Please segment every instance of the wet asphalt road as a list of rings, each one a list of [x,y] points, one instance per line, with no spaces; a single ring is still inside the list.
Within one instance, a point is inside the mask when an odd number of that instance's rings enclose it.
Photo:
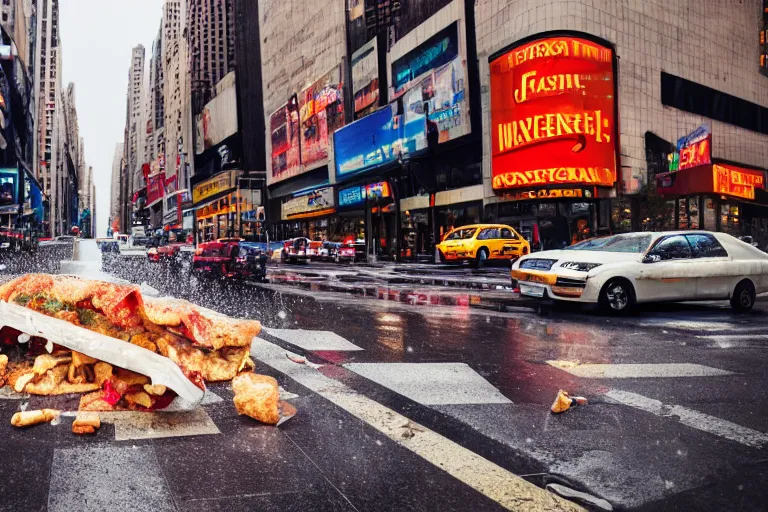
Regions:
[[[768,493],[768,407],[764,406],[768,336],[766,303],[750,315],[736,316],[722,305],[669,305],[645,308],[629,318],[615,319],[569,310],[542,317],[527,312],[501,313],[462,308],[408,306],[330,293],[312,294],[200,282],[137,258],[123,259],[109,269],[112,274],[232,315],[260,319],[265,326],[264,339],[321,365],[320,372],[537,485],[558,481],[607,499],[616,508],[658,510],[761,510]],[[261,367],[297,395],[301,414],[279,431],[255,427],[232,414],[226,385],[213,388],[224,400],[205,409],[224,436],[179,437],[133,443],[140,452],[127,464],[139,464],[143,456],[166,482],[151,498],[157,504],[172,496],[174,509],[311,510],[476,510],[497,508],[495,503],[385,438],[372,445],[377,432],[339,427],[346,414],[273,369]],[[74,492],[54,476],[68,467],[61,450],[84,450],[81,442],[48,426],[52,433],[37,429],[12,436],[28,446],[43,444],[53,466],[47,507],[56,510],[60,492]],[[243,482],[213,458],[242,458],[242,448],[232,448],[233,440],[260,448],[247,454],[259,466],[264,455],[273,465]],[[123,456],[123,447],[102,430],[85,457],[96,468],[104,457]],[[548,409],[560,388],[589,399],[589,404],[556,417]],[[41,257],[30,269],[57,270],[52,258]],[[291,471],[269,474],[277,460],[290,461]],[[19,452],[2,443],[9,460],[18,460]],[[18,404],[0,400],[3,416]],[[201,450],[212,450],[215,455],[201,460]],[[297,479],[319,483],[298,488]],[[211,480],[197,482],[205,470]],[[201,466],[198,473],[185,460]]]

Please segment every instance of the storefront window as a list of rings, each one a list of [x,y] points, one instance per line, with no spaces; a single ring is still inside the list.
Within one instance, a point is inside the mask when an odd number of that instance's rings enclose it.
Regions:
[[[716,231],[716,223],[715,206],[714,202],[712,198],[705,198],[704,203],[704,224],[703,229],[711,231]]]
[[[720,205],[721,225],[721,231],[736,236],[742,235],[742,230],[740,214],[740,208],[737,204],[731,203],[725,203]]]
[[[479,223],[481,218],[482,203],[468,203],[443,207],[438,207],[436,212],[438,221],[440,240],[454,228],[466,225]]]
[[[611,212],[611,221],[614,233],[624,233],[632,231],[631,216],[632,212],[630,202],[627,198],[621,197],[613,201]]]
[[[403,257],[408,258],[415,258],[418,256],[429,256],[432,251],[433,242],[429,222],[429,210],[414,210],[412,211],[406,211],[401,214],[403,242],[402,247]]]

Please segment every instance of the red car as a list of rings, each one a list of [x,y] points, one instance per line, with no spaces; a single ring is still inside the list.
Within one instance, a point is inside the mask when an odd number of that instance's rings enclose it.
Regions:
[[[227,277],[232,275],[234,261],[239,253],[239,241],[222,240],[204,243],[199,246],[193,257],[192,272],[199,275],[209,277]]]
[[[266,276],[266,254],[259,247],[244,242],[238,239],[225,239],[201,244],[196,251],[192,261],[192,272],[200,277],[223,278],[228,280],[239,281],[247,279],[263,281]]]
[[[283,244],[283,249],[281,255],[281,262],[296,262],[300,260],[306,261],[309,260],[311,252],[310,249],[310,239],[301,237],[285,241]]]

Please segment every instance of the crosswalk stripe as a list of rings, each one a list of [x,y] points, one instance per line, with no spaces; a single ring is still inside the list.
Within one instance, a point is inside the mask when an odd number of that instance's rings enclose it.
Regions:
[[[251,353],[252,357],[285,374],[300,384],[371,426],[395,442],[509,510],[522,511],[571,511],[584,510],[577,505],[557,497],[471,451],[383,405],[322,374],[312,367],[291,362],[285,355],[285,350],[261,338],[256,338],[252,345]]]
[[[615,389],[607,391],[605,396],[622,404],[645,411],[660,417],[677,417],[680,423],[698,430],[706,432],[748,446],[760,448],[768,443],[768,434],[744,427],[728,421],[678,405],[667,405],[657,400],[634,393]]]
[[[341,336],[331,331],[314,331],[299,329],[286,329],[268,328],[264,327],[264,332],[268,334],[305,350],[312,351],[362,351],[362,348],[353,344]]]
[[[705,377],[735,375],[732,372],[702,365],[687,363],[625,364],[581,364],[573,362],[552,360],[547,363],[572,375],[583,378],[600,378],[613,379],[636,378],[667,378],[690,377]]]
[[[349,363],[344,367],[395,392],[424,405],[492,404],[508,404],[512,402],[481,376],[465,363]]]

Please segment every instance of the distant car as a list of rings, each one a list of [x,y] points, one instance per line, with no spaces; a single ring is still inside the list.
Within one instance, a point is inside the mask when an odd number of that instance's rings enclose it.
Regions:
[[[235,258],[239,253],[239,241],[212,241],[206,243],[200,244],[193,257],[192,266],[192,274],[200,277],[213,278],[222,278],[231,273]]]
[[[240,242],[238,253],[235,258],[232,274],[232,278],[240,280],[251,280],[264,281],[266,278],[266,271],[267,255],[261,244],[244,242]]]
[[[530,247],[529,242],[510,226],[493,224],[479,224],[459,227],[449,232],[442,242],[437,246],[441,262],[445,263],[469,261],[480,267],[489,260],[513,260],[530,253]]]
[[[301,237],[288,240],[283,243],[283,249],[281,253],[281,262],[291,262],[306,261],[311,257],[308,251],[310,246],[310,241],[308,238]]]
[[[521,294],[530,297],[595,304],[610,312],[619,313],[628,311],[637,303],[704,300],[730,300],[731,307],[738,312],[747,312],[753,308],[757,294],[768,291],[768,254],[728,234],[703,231],[686,232],[630,233],[589,240],[561,250],[546,251],[523,257],[513,264],[512,277],[519,285]]]

